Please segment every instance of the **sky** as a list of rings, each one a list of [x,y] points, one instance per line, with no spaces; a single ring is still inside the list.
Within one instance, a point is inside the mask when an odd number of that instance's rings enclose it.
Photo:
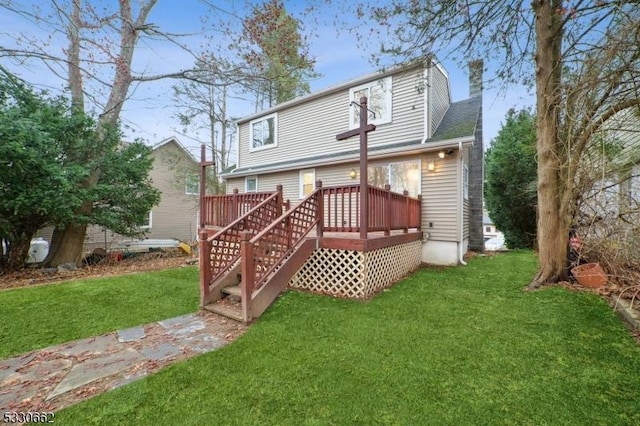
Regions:
[[[303,17],[303,30],[309,37],[311,55],[316,59],[316,70],[321,76],[309,82],[313,92],[377,71],[376,66],[370,62],[371,55],[377,51],[377,40],[372,39],[365,45],[357,42],[355,34],[346,29],[352,19],[354,29],[358,24],[355,15],[350,18],[351,8],[316,0],[317,9],[312,20],[307,16]],[[164,79],[133,87],[121,115],[126,139],[142,138],[151,146],[174,135],[195,154],[199,152],[198,139],[205,137],[192,130],[184,134],[176,116],[179,111],[172,97],[172,87],[177,80]],[[247,6],[244,1],[226,1],[208,0],[219,10],[211,9],[205,4],[206,0],[159,0],[151,13],[148,21],[171,33],[189,35],[182,38],[195,52],[204,46],[213,47],[220,38],[220,21],[237,22],[236,16],[244,14]],[[496,135],[508,109],[533,105],[533,97],[521,88],[513,87],[508,92],[486,85],[483,95],[483,125],[485,149]],[[193,57],[170,43],[145,42],[136,49],[134,60],[135,69],[150,74],[166,73],[188,68],[193,64]],[[47,48],[60,55],[66,43],[61,34],[40,27],[30,20],[22,19],[0,8],[0,47],[10,47],[13,39],[22,34],[37,43],[50,38]],[[53,92],[64,89],[64,83],[41,63],[15,64],[0,57],[0,63],[28,81]],[[453,101],[468,98],[468,71],[449,61],[442,61],[449,74]],[[235,100],[229,107],[231,116],[240,117],[254,112],[252,104]],[[288,1],[284,3],[293,14],[299,13],[308,2]],[[100,6],[101,0],[90,0],[94,6]],[[29,1],[17,1],[16,4],[27,5]],[[115,0],[104,0],[105,3],[115,4]],[[486,68],[491,69],[492,64],[485,63]],[[223,49],[215,49],[219,53],[225,53]]]

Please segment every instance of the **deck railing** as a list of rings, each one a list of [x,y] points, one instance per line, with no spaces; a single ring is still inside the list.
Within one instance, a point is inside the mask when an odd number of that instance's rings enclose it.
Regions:
[[[388,184],[384,189],[368,186],[368,232],[384,231],[387,235],[393,230],[403,230],[407,232],[410,227],[420,229],[421,219],[421,195],[416,198],[409,197],[407,190],[402,194],[391,192]],[[322,203],[324,213],[321,218],[319,230],[320,235],[324,232],[358,232],[360,228],[360,184],[331,187],[322,187],[319,181],[322,193]]]
[[[232,194],[218,195],[206,195],[202,197],[201,216],[201,227],[205,227],[209,226],[216,227],[224,227],[233,222],[250,211],[266,199],[272,196],[275,192],[263,192],[239,193],[238,189],[234,189]]]

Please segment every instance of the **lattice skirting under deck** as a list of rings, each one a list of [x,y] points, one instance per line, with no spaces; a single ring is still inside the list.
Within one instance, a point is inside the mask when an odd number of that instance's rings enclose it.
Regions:
[[[335,249],[317,249],[303,266],[290,281],[289,287],[340,297],[366,299],[383,289],[388,287],[407,274],[418,268],[421,262],[422,241],[414,241],[409,243],[386,247],[381,249],[365,252]]]

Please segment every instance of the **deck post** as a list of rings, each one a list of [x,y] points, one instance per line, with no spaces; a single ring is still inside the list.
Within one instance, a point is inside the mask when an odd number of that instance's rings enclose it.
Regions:
[[[404,225],[403,230],[404,233],[408,233],[408,229],[410,224],[411,212],[410,210],[411,206],[410,202],[409,193],[406,189],[405,191],[404,189],[403,194],[405,198],[405,221]]]
[[[208,241],[208,232],[203,228],[201,228],[198,233],[199,255],[200,288],[200,297],[201,307],[208,303],[210,296],[211,266],[210,257],[210,252],[211,252]]]
[[[277,201],[277,210],[280,216],[283,212],[283,208],[284,204],[283,197],[283,187],[281,183],[276,186],[276,190],[278,194]]]
[[[324,217],[324,194],[322,188],[322,180],[317,180],[316,183],[316,189],[319,190],[316,195],[317,197],[317,218],[316,233],[317,237],[323,237]]]
[[[234,188],[233,190],[230,216],[226,222],[226,223],[230,223],[237,219],[239,217],[239,213],[238,208],[239,210],[238,200],[239,196],[239,192],[238,188]]]
[[[252,234],[248,231],[243,231],[241,235],[241,288],[242,310],[243,321],[248,322],[252,320],[251,311],[251,300],[253,291],[253,287],[255,279],[255,271],[253,251],[253,245],[251,242]]]
[[[384,208],[383,212],[384,222],[384,235],[389,237],[391,228],[391,216],[392,212],[391,203],[391,188],[389,184],[385,184],[384,191],[385,189],[385,196],[384,194],[385,199],[383,204]]]
[[[422,195],[420,194],[419,193],[417,197],[419,201],[418,208],[418,209],[417,216],[418,214],[417,221],[417,230],[419,231],[421,230],[422,212]]]
[[[199,227],[204,228],[207,222],[205,216],[207,211],[206,208],[205,198],[206,194],[206,167],[213,165],[215,163],[206,161],[206,146],[203,144],[201,144],[201,150],[200,173],[199,191],[200,205],[200,222]]]

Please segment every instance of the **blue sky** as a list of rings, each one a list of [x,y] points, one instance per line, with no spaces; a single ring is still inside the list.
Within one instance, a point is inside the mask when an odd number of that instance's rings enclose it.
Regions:
[[[310,82],[312,92],[376,71],[376,67],[368,61],[378,46],[376,39],[370,39],[366,46],[359,45],[354,34],[344,29],[344,23],[358,26],[354,16],[350,17],[351,8],[334,1],[332,5],[326,5],[322,0],[316,0],[319,10],[312,21],[307,17],[303,18],[305,31],[309,36],[310,52],[316,59],[316,70],[322,76]],[[141,137],[151,145],[171,136],[176,136],[188,147],[197,152],[198,144],[193,141],[198,136],[191,132],[181,136],[171,89],[176,80],[161,80],[132,88],[129,99],[125,105],[121,116],[127,138]],[[241,15],[246,7],[245,1],[210,1],[226,11],[213,14],[200,0],[160,0],[152,11],[149,21],[172,33],[191,34],[183,39],[197,52],[205,44],[212,46],[210,40],[220,39],[219,25],[220,19],[230,23],[234,21],[233,15]],[[166,43],[142,43],[135,54],[135,65],[138,70],[145,70],[149,73],[165,73],[187,68],[193,63],[193,58],[173,45]],[[532,105],[533,99],[524,89],[512,88],[506,96],[493,87],[486,87],[484,94],[484,133],[485,147],[496,134],[508,108]],[[33,24],[8,15],[6,11],[0,9],[0,37],[4,40],[0,44],[7,47],[8,36],[24,32],[35,38],[44,38],[50,33],[40,30]],[[54,90],[63,88],[64,84],[42,65],[38,64],[28,67],[11,65],[1,58],[1,63],[27,80]],[[442,61],[449,73],[453,99],[458,100],[466,98],[468,94],[468,78],[466,69],[461,69],[454,63]],[[230,107],[230,113],[236,117],[254,112],[252,105],[235,101]],[[59,53],[67,43],[54,35],[50,48]],[[286,1],[287,7],[294,13],[300,11],[306,2]],[[335,25],[337,15],[343,24]],[[203,33],[203,19],[208,30]],[[110,4],[115,4],[115,0],[104,0]],[[97,6],[101,1],[92,0]]]

